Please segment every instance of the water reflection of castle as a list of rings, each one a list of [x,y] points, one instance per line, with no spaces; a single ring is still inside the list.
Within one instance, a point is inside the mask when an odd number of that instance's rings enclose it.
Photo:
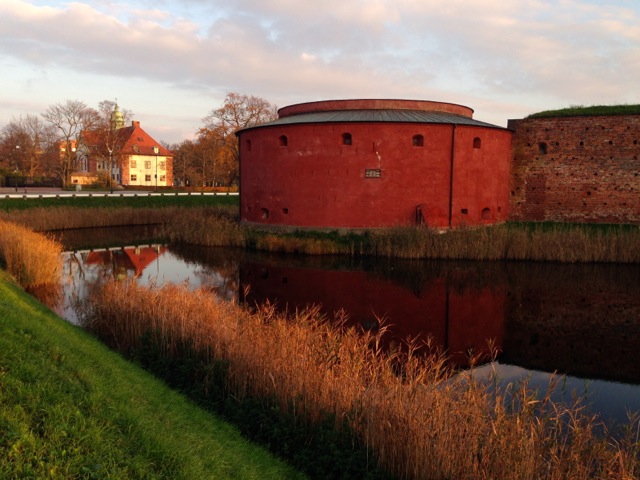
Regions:
[[[299,268],[271,263],[244,262],[240,267],[240,282],[243,287],[249,286],[243,300],[250,304],[261,304],[268,300],[274,302],[282,311],[302,306],[320,305],[323,312],[331,318],[334,313],[343,309],[348,313],[348,325],[358,325],[365,329],[375,329],[379,324],[378,319],[384,319],[390,330],[385,342],[387,348],[392,348],[406,338],[432,338],[436,346],[443,347],[456,365],[463,367],[468,366],[469,354],[488,354],[488,341],[494,342],[499,349],[503,343],[504,329],[505,293],[495,288],[483,287],[470,287],[458,288],[447,279],[437,275],[406,285],[383,278],[374,272],[368,272],[358,269],[324,269]]]
[[[139,246],[88,252],[85,259],[85,264],[94,264],[107,266],[111,266],[113,275],[117,278],[130,277],[128,276],[139,277],[145,269],[159,258],[168,249],[164,246],[154,245],[152,246]]]

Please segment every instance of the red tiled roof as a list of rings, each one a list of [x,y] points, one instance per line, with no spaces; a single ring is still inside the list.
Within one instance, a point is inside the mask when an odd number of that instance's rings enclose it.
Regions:
[[[131,125],[118,130],[118,143],[122,142],[122,147],[119,153],[125,155],[145,155],[152,156],[157,154],[154,151],[154,147],[158,146],[158,151],[157,155],[168,157],[172,157],[173,153],[164,147],[141,128],[139,121],[133,121]],[[102,139],[99,131],[84,131],[83,135],[86,145],[94,148],[102,142]]]
[[[122,128],[124,138],[126,139],[123,147],[120,153],[127,155],[155,155],[154,147],[158,147],[158,155],[167,156],[172,156],[172,152],[164,147],[143,130],[140,126],[140,122],[133,121],[131,126]]]

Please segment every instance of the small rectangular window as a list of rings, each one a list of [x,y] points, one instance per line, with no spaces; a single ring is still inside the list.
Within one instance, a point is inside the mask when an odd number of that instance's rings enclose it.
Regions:
[[[166,168],[166,162],[164,161],[160,161],[159,164],[159,169],[161,170],[165,170]]]
[[[166,177],[165,175],[161,175],[159,179],[161,181],[159,182],[164,182],[166,181]]]
[[[131,175],[130,177],[130,181],[132,182],[136,182],[137,180],[137,175]]]
[[[130,168],[137,168],[137,161],[135,160],[130,160]]]
[[[146,182],[150,182],[151,180],[151,176],[152,175],[149,174],[145,175],[145,180]]]
[[[144,165],[145,169],[151,169],[151,162],[152,161],[148,160],[144,162]]]
[[[365,178],[381,178],[381,169],[365,169]]]

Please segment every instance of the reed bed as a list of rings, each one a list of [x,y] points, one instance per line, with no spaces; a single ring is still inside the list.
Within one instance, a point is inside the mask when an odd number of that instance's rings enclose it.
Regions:
[[[171,217],[170,221],[164,225],[164,236],[173,242],[213,247],[221,246],[238,247],[245,247],[247,243],[247,234],[237,221],[237,209],[233,208],[218,208],[183,210],[180,215]]]
[[[611,226],[606,228],[591,225],[535,224],[507,224],[477,228],[461,228],[442,232],[422,227],[399,227],[352,233],[262,230],[237,223],[237,206],[220,205],[216,206],[145,208],[110,208],[47,207],[0,212],[0,219],[24,225],[35,231],[52,231],[65,229],[154,224],[164,224],[163,235],[172,242],[206,246],[233,246],[275,252],[315,255],[331,255],[338,254],[356,256],[366,255],[416,259],[521,260],[566,262],[603,262],[640,263],[640,226]]]
[[[287,318],[267,304],[251,312],[234,304],[217,301],[203,290],[190,291],[185,284],[146,288],[127,282],[107,283],[87,304],[83,316],[86,326],[122,352],[140,347],[141,339],[150,336],[166,359],[177,359],[186,352],[207,359],[210,365],[225,364],[227,394],[236,399],[261,398],[309,425],[333,417],[336,429],[343,429],[369,448],[382,468],[399,478],[426,479],[563,479],[567,478],[630,479],[640,475],[640,423],[631,421],[625,434],[613,437],[597,419],[586,414],[580,404],[564,405],[552,402],[548,391],[535,394],[524,384],[500,388],[497,382],[482,383],[471,374],[449,371],[443,355],[424,356],[416,354],[417,342],[409,342],[403,351],[382,352],[379,347],[384,328],[376,334],[360,332],[327,322],[315,309],[302,310]]]
[[[0,259],[4,262],[6,270],[13,276],[20,285],[29,290],[41,287],[59,285],[62,269],[61,258],[62,246],[47,236],[36,233],[23,226],[0,219]]]
[[[330,255],[339,254],[357,256],[365,255],[415,259],[506,260],[520,260],[566,262],[603,262],[640,263],[640,226],[609,226],[550,224],[506,224],[476,228],[462,228],[444,231],[410,226],[370,230],[356,233],[262,230],[238,224],[234,215],[203,215],[196,209],[192,209],[166,223],[166,229],[172,241],[209,246],[238,246],[265,251],[314,255]]]
[[[506,224],[479,228],[463,228],[442,232],[415,227],[401,227],[373,232],[368,249],[372,254],[408,258],[436,258],[478,260],[521,260],[567,262],[605,262],[636,263],[640,262],[640,227],[613,227],[605,230],[594,226],[560,225],[513,225]]]
[[[0,218],[26,226],[35,231],[51,231],[69,229],[158,224],[166,223],[176,218],[181,218],[185,212],[193,208],[197,211],[196,218],[202,219],[211,216],[217,217],[229,211],[231,216],[237,209],[233,207],[225,206],[211,207],[172,207],[154,208],[124,207],[120,208],[102,207],[53,207],[34,208],[25,210],[0,211]]]

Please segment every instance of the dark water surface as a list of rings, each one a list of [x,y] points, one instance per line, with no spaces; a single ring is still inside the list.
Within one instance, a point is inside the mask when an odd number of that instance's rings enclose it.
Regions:
[[[530,385],[545,388],[553,371],[564,375],[555,395],[571,401],[573,395],[584,395],[594,410],[615,421],[625,421],[627,411],[640,411],[640,265],[573,265],[521,262],[474,262],[406,261],[394,259],[356,259],[345,257],[307,257],[252,253],[232,249],[167,246],[153,241],[153,229],[146,228],[132,233],[131,229],[104,229],[66,233],[61,240],[71,252],[64,254],[65,268],[64,297],[57,312],[72,322],[78,321],[73,306],[76,300],[84,298],[92,285],[111,278],[135,278],[141,283],[185,282],[194,288],[205,287],[220,298],[254,304],[273,302],[283,311],[318,304],[330,319],[338,311],[346,312],[349,323],[374,331],[383,323],[391,330],[385,339],[386,348],[395,348],[407,337],[430,338],[445,350],[458,366],[467,368],[469,355],[487,353],[489,340],[499,351],[497,361],[475,368],[475,374],[487,377],[491,371],[502,381],[528,380]],[[108,250],[75,250],[90,246],[119,246]]]

